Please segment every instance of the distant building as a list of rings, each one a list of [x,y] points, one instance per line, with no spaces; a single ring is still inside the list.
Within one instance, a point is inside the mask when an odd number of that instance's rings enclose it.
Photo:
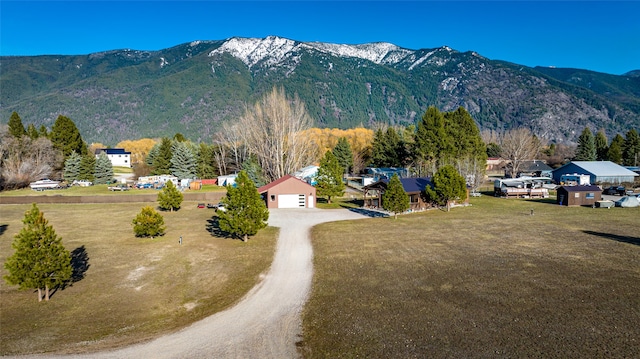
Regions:
[[[601,200],[602,191],[598,186],[592,185],[582,186],[581,184],[576,186],[562,186],[557,189],[557,203],[561,205],[570,206],[593,206],[596,202]]]
[[[101,149],[97,149],[95,152],[96,159],[102,152],[106,153],[106,154],[113,166],[122,167],[131,167],[131,152],[128,152],[121,148],[105,148]]]
[[[572,174],[590,175],[590,184],[612,184],[633,183],[638,174],[622,166],[610,161],[574,161],[552,171],[553,180],[557,183],[560,183],[563,175]]]

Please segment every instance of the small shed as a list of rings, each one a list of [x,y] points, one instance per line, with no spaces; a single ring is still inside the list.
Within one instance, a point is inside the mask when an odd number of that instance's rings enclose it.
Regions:
[[[257,189],[265,201],[267,208],[314,208],[316,203],[316,188],[302,180],[290,175],[287,175]]]
[[[592,185],[586,185],[582,186],[562,186],[557,189],[557,203],[561,205],[570,206],[594,206],[595,202],[600,201],[602,196],[602,191],[598,186]]]

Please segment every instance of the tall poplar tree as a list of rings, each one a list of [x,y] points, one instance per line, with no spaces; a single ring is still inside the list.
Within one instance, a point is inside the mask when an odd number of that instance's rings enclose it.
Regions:
[[[261,197],[252,181],[248,176],[245,171],[240,171],[235,182],[235,187],[227,186],[227,195],[220,201],[226,210],[217,209],[217,214],[219,218],[219,226],[221,230],[230,234],[241,238],[245,243],[248,239],[248,236],[253,236],[261,229],[266,227],[269,216],[269,212],[264,201]]]
[[[595,140],[591,131],[587,126],[578,138],[578,144],[575,155],[574,160],[579,161],[595,161],[597,157],[596,147]]]
[[[16,236],[12,245],[15,250],[14,254],[7,259],[4,265],[9,274],[4,277],[9,284],[19,285],[20,289],[38,289],[38,301],[43,300],[43,289],[44,291],[44,299],[48,301],[50,297],[50,289],[60,286],[71,279],[72,273],[71,256],[62,243],[61,238],[57,236],[53,227],[49,225],[43,214],[34,203],[30,210],[26,212],[23,220],[24,226]]]
[[[382,196],[382,207],[387,211],[394,213],[394,219],[397,219],[397,213],[402,213],[408,210],[410,206],[410,199],[403,186],[397,174],[393,174],[387,185],[387,187]]]
[[[327,151],[322,159],[321,159],[316,178],[316,184],[317,196],[322,197],[326,197],[328,203],[331,203],[331,198],[337,196],[341,196],[344,194],[345,186],[342,180],[342,176],[343,170],[338,160],[331,151]]]

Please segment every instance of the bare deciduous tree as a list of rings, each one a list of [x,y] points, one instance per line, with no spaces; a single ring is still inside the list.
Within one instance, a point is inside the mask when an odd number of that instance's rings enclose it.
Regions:
[[[262,167],[267,178],[272,181],[312,163],[315,153],[315,147],[307,136],[302,135],[302,131],[311,128],[312,121],[306,111],[304,103],[296,96],[290,101],[286,96],[283,89],[274,88],[271,92],[267,94],[253,106],[247,106],[244,114],[238,122],[239,133],[243,136],[243,142],[247,147],[250,153],[255,154]]]
[[[536,159],[540,151],[540,143],[530,130],[525,128],[515,128],[517,129],[512,129],[503,134],[500,142],[500,146],[502,151],[501,155],[507,162],[507,170],[512,177],[516,177],[519,173],[522,166],[523,162]]]
[[[0,131],[0,188],[9,189],[26,187],[30,182],[53,176],[55,167],[61,160],[61,154],[58,150],[54,149],[53,145],[49,139],[43,137],[33,140],[27,136],[23,136],[19,139],[12,136],[3,128]]]

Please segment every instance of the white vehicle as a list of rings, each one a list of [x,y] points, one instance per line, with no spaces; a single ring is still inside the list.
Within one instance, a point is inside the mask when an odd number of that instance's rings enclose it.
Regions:
[[[43,190],[56,188],[61,184],[59,183],[61,182],[48,179],[43,179],[30,183],[29,187],[33,190]]]

